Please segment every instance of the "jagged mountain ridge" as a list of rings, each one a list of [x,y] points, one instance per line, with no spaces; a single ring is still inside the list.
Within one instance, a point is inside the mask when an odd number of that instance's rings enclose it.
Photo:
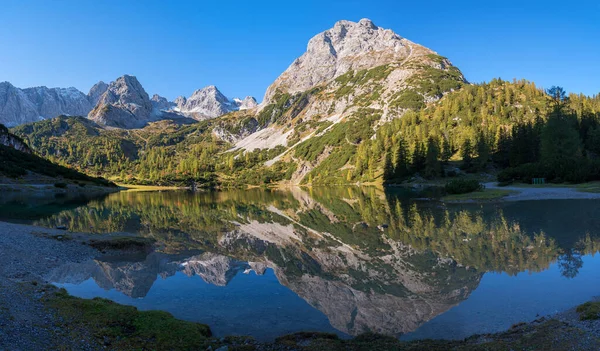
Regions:
[[[86,95],[75,88],[55,88],[39,87],[20,89],[7,82],[0,83],[0,122],[10,127],[56,117],[61,115],[72,116],[87,116],[101,125],[127,129],[144,127],[149,122],[165,119],[189,117],[199,120],[215,118],[233,111],[255,108],[258,104],[253,97],[247,97],[243,100],[226,98],[216,87],[212,86],[197,90],[191,98],[179,98],[172,102],[155,93],[151,99],[135,76],[125,75],[108,84],[102,81],[96,83]]]

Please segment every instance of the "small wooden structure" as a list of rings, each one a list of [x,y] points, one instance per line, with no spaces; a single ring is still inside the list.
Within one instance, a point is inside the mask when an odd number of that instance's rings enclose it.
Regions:
[[[532,178],[532,184],[545,184],[545,178]]]

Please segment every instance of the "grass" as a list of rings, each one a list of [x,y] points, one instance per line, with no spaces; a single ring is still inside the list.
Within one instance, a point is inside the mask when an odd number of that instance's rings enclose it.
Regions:
[[[111,350],[190,350],[194,349],[203,350],[207,348],[212,333],[207,325],[174,319],[170,313],[159,311],[139,311],[134,307],[121,305],[105,299],[97,298],[89,300],[77,298],[69,295],[63,288],[48,296],[44,301],[46,306],[56,311],[63,318],[66,328],[73,331],[82,328],[90,331],[100,342],[110,345]]]
[[[169,186],[163,186],[143,185],[139,185],[123,184],[117,183],[117,186],[129,189],[129,190],[146,191],[151,191],[170,190],[174,190],[185,189],[185,187]]]
[[[486,201],[497,200],[517,192],[513,191],[500,189],[484,189],[483,191],[479,191],[463,194],[448,195],[443,197],[441,201],[450,201],[448,202],[457,201],[468,201],[472,200],[477,201]]]
[[[597,182],[591,182],[580,184],[575,185],[575,187],[578,191],[582,192],[595,193],[600,193],[600,182],[595,181]]]
[[[600,302],[587,302],[577,307],[576,311],[580,314],[580,320],[596,320],[600,319]]]

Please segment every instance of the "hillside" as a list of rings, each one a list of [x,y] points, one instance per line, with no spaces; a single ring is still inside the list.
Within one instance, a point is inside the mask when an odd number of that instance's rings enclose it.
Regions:
[[[28,146],[19,138],[9,133],[7,128],[0,124],[0,179],[5,177],[4,181],[26,177],[31,181],[42,183],[61,182],[74,182],[82,185],[89,184],[104,186],[115,186],[104,179],[91,177],[70,168],[64,167],[51,162],[32,153]]]

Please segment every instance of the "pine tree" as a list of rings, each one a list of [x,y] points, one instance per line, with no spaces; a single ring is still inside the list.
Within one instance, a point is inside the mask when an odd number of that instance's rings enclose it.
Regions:
[[[453,151],[450,143],[447,137],[443,137],[442,140],[441,161],[445,164],[447,164],[453,155]]]
[[[461,150],[462,164],[461,168],[464,170],[468,170],[472,169],[473,165],[473,150],[470,138],[466,138],[463,143]]]
[[[394,169],[390,153],[386,151],[384,158],[383,175],[383,179],[384,183],[389,183],[393,180],[394,176]]]
[[[438,159],[439,155],[439,150],[437,144],[433,138],[429,136],[427,143],[427,150],[425,162],[425,168],[424,173],[425,177],[431,179],[440,176],[442,172],[442,168],[440,163]]]
[[[412,159],[412,168],[414,172],[419,172],[423,170],[425,166],[425,162],[426,158],[425,150],[421,143],[417,141],[413,152]]]
[[[493,156],[494,161],[499,167],[504,168],[508,167],[510,164],[510,157],[511,141],[505,128],[499,127],[496,134],[495,149]]]
[[[476,149],[477,153],[477,159],[476,161],[478,170],[484,170],[486,167],[489,160],[490,154],[489,146],[486,140],[484,133],[480,131],[477,137]]]
[[[394,157],[395,160],[394,165],[394,178],[399,181],[404,179],[410,175],[410,169],[408,149],[406,143],[404,139],[400,138],[398,141],[398,145],[396,149]]]

